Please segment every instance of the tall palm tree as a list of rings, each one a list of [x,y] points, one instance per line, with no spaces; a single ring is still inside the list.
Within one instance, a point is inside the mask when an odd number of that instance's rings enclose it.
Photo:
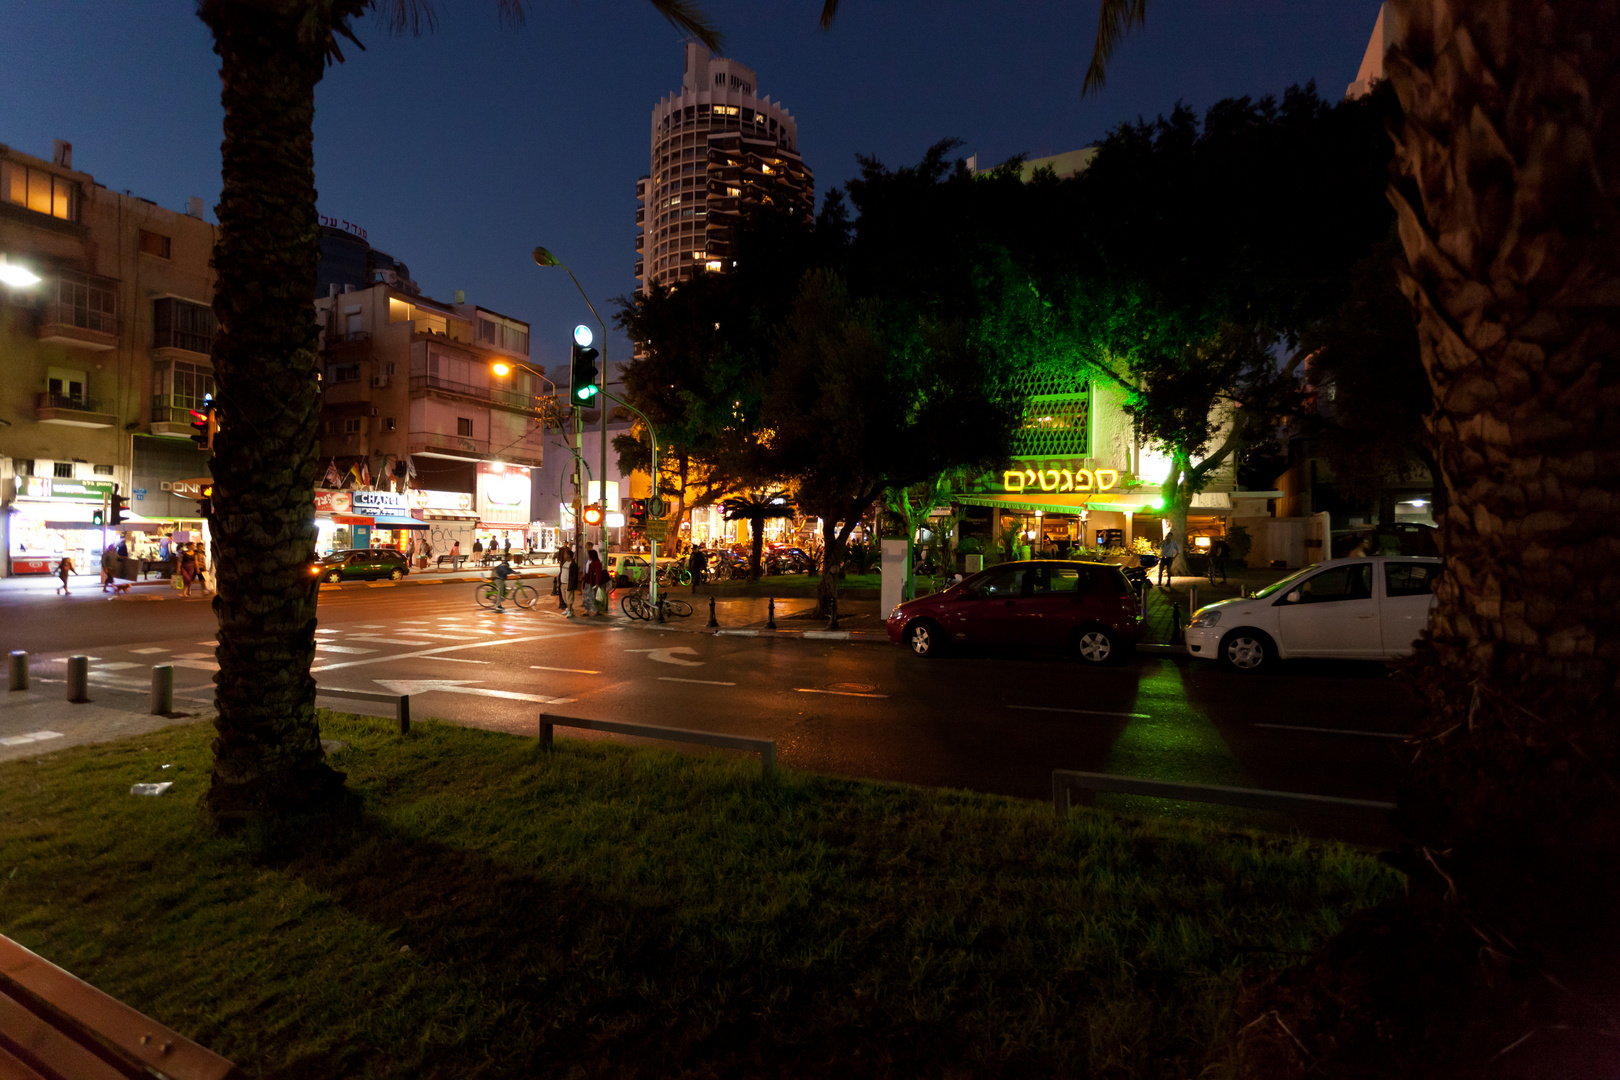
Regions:
[[[212,33],[220,67],[225,116],[216,269],[214,364],[222,422],[214,453],[211,524],[218,589],[214,602],[218,625],[214,762],[205,808],[223,825],[324,807],[341,794],[344,776],[326,765],[314,714],[315,684],[311,675],[316,619],[316,582],[309,572],[315,541],[312,495],[316,466],[320,393],[313,308],[319,248],[312,132],[315,87],[329,62],[342,61],[339,38],[356,42],[353,21],[377,6],[376,0],[199,0],[198,13]],[[672,24],[718,50],[719,36],[689,0],[649,0]],[[434,10],[427,3],[393,0],[379,9],[390,30],[419,32],[434,25]],[[500,0],[503,20],[521,22],[522,0]]]
[[[725,502],[724,518],[728,521],[747,520],[751,530],[751,541],[748,582],[759,581],[761,574],[765,521],[776,519],[788,519],[796,516],[797,510],[789,504],[783,491],[756,491],[744,496],[728,498]]]
[[[1607,1062],[1620,1035],[1607,968],[1620,952],[1620,735],[1614,692],[1620,682],[1620,540],[1620,450],[1620,109],[1620,0],[1389,0],[1396,43],[1384,63],[1404,109],[1390,189],[1405,254],[1402,286],[1413,307],[1434,402],[1429,420],[1440,477],[1452,501],[1439,522],[1445,562],[1427,642],[1414,666],[1429,706],[1400,797],[1410,836],[1411,916],[1453,939],[1447,947],[1467,967],[1440,998],[1476,1025],[1478,1063],[1510,1044],[1530,1047],[1542,1070],[1579,1072],[1557,1047],[1589,1037],[1602,1041]],[[1087,90],[1099,86],[1108,51],[1126,28],[1142,20],[1144,0],[1105,0]],[[1515,1058],[1499,1067],[1518,1076],[1536,1071]],[[1491,1029],[1505,1015],[1520,1026]]]

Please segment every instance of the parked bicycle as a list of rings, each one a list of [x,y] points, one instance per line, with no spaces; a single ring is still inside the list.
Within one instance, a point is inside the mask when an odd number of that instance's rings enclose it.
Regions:
[[[628,618],[646,620],[652,619],[655,612],[649,587],[644,584],[639,588],[627,592],[620,599],[621,612]],[[659,594],[657,607],[662,609],[665,618],[690,616],[694,612],[691,604],[686,601],[662,592]]]

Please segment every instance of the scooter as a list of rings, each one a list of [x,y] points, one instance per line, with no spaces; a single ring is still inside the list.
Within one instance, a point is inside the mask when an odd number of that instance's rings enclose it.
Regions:
[[[1139,566],[1123,568],[1123,574],[1134,590],[1140,592],[1150,587],[1151,583],[1151,577],[1150,572],[1159,562],[1158,556],[1144,554],[1139,556]]]

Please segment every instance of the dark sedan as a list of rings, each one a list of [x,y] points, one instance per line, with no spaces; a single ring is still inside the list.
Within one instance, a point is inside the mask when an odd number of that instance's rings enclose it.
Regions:
[[[337,583],[345,580],[387,578],[397,582],[410,572],[405,554],[394,549],[372,548],[339,550],[315,562],[310,572],[324,582]]]

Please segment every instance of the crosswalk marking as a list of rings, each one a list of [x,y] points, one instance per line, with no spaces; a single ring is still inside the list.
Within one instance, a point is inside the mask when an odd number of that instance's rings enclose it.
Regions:
[[[129,650],[136,654],[144,655],[160,653],[166,653],[171,651],[165,648],[152,647]]]
[[[321,642],[316,642],[316,648],[323,653],[352,654],[356,655],[374,653],[379,651],[375,649],[344,647],[332,645]]]
[[[8,746],[23,745],[28,743],[44,741],[51,739],[64,737],[61,733],[50,731],[39,731],[15,736],[0,738],[0,746]]]

